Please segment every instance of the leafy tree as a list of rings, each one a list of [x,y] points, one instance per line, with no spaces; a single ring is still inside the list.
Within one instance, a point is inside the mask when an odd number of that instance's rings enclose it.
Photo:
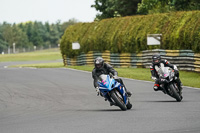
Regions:
[[[137,10],[137,4],[141,2],[141,0],[95,0],[95,4],[90,7],[94,7],[97,11],[101,12],[101,14],[97,14],[96,17],[96,18],[102,20],[100,19],[111,18],[117,16],[128,16],[136,14]]]
[[[49,31],[50,36],[49,39],[52,45],[53,46],[57,46],[58,42],[59,44],[60,35],[58,27],[59,24],[52,24],[50,28],[50,33]]]
[[[200,10],[200,4],[199,0],[173,0],[173,2],[174,6],[177,11],[192,10]]]
[[[8,44],[5,40],[3,36],[3,32],[5,28],[4,29],[5,24],[8,24],[5,22],[2,24],[0,24],[0,52],[3,52],[6,48],[7,50]]]
[[[50,24],[47,22],[44,23],[35,21],[36,22],[31,22],[31,21],[23,23],[17,24],[11,24],[4,22],[2,25],[0,22],[0,52],[1,52],[9,47],[13,48],[12,47],[14,42],[16,44],[16,48],[21,48],[19,49],[26,48],[32,49],[34,47],[32,46],[37,46],[37,48],[48,48],[50,45],[54,47],[55,46],[58,44],[61,37],[64,33],[65,29],[69,26],[74,24],[78,22],[76,19],[71,19],[67,22],[61,23],[62,22],[58,21],[54,24]]]
[[[90,6],[93,7],[98,11],[102,13],[103,14],[98,14],[97,13],[96,18],[100,19],[109,18],[113,17],[113,13],[115,12],[111,12],[109,9],[109,1],[111,0],[95,0],[95,5]]]
[[[28,47],[29,42],[28,44],[28,38],[25,32],[22,31],[17,25],[13,25],[12,28],[13,36],[13,40],[16,45],[16,47],[21,48],[28,48],[29,46]]]
[[[5,40],[0,39],[0,53],[4,51],[7,47],[8,43],[7,45],[7,42],[3,41]]]
[[[116,5],[116,9],[114,10],[118,11],[118,13],[122,16],[128,16],[135,15],[137,12],[137,6],[139,2],[140,4],[141,0],[117,0]]]
[[[138,13],[141,14],[146,14],[159,13],[170,12],[168,11],[173,10],[173,8],[171,0],[142,0],[142,3],[139,3],[138,6]]]
[[[140,14],[146,14],[159,13],[163,13],[173,11],[181,11],[196,10],[200,10],[200,5],[199,0],[142,0],[142,2],[140,3],[138,3],[138,8],[137,12]]]
[[[30,26],[28,30],[29,30],[29,36],[28,34],[29,38],[29,41],[33,43],[33,45],[37,46],[38,47],[42,47],[44,42],[43,43],[42,33],[40,27],[41,29],[40,25],[41,27],[41,23],[38,23],[36,20],[33,24],[31,23],[32,24],[28,26]]]
[[[14,41],[13,35],[12,28],[11,24],[5,23],[2,25],[2,36],[4,40],[5,41],[11,46]]]
[[[18,24],[19,28],[21,28],[23,32],[24,31],[26,34],[29,42],[28,43],[30,44],[25,44],[30,46],[28,47],[33,47],[34,43],[33,45],[33,39],[32,41],[33,37],[33,35],[34,29],[33,31],[34,27],[33,28],[34,23],[30,21],[29,22],[23,23]]]
[[[46,21],[44,25],[46,30],[44,37],[43,35],[44,45],[44,47],[49,47],[47,46],[51,45],[50,38],[50,31],[51,27],[49,23],[47,22]]]
[[[79,22],[77,21],[79,20],[77,20],[73,18],[71,19],[68,20],[68,21],[61,24],[60,31],[62,33],[61,36],[63,35],[65,31],[68,26],[73,25]]]
[[[24,32],[15,24],[12,25],[7,23],[4,23],[1,28],[1,46],[4,50],[7,47],[12,47],[14,42],[18,48],[26,47],[28,43],[28,38],[25,32]]]

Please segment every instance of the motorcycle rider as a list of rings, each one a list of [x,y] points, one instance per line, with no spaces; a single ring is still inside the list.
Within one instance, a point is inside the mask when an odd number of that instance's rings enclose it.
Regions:
[[[166,60],[161,60],[161,58],[160,54],[154,54],[152,57],[152,65],[150,67],[151,72],[152,76],[152,79],[156,80],[155,81],[154,87],[153,88],[155,91],[162,90],[162,88],[160,88],[161,80],[160,81],[159,76],[157,72],[160,67],[169,67],[173,69],[175,73],[175,76],[178,78],[175,80],[177,84],[180,91],[180,95],[182,91],[182,85],[181,81],[179,77],[179,72],[176,66],[177,65],[173,65],[171,64]]]
[[[124,87],[127,93],[128,97],[129,97],[133,94],[129,91],[128,91],[123,83],[122,79],[120,78],[118,78],[118,73],[115,69],[114,70],[112,66],[104,62],[104,59],[101,57],[97,57],[94,61],[94,65],[95,67],[92,72],[92,76],[94,80],[94,82],[93,83],[96,90],[98,96],[100,94],[99,87],[98,83],[97,83],[99,79],[99,76],[102,74],[110,74],[110,72],[113,76],[113,77],[116,81],[121,83]]]

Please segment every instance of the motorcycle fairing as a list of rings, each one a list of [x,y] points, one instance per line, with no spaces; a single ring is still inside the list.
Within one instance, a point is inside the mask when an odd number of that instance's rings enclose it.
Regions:
[[[100,82],[98,82],[99,85],[99,89],[101,93],[102,93],[105,98],[107,98],[110,102],[110,99],[109,92],[114,89],[117,89],[122,96],[124,103],[126,104],[128,103],[127,96],[126,92],[123,86],[118,82],[111,78],[110,77],[108,74],[106,78],[105,78]]]

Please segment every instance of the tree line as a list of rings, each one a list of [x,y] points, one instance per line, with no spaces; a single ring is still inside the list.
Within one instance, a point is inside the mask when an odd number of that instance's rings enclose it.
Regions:
[[[12,24],[6,22],[0,23],[0,53],[3,52],[7,52],[7,49],[12,48],[13,48],[13,43],[17,49],[29,49],[29,50],[33,49],[37,47],[38,49],[58,46],[60,38],[64,33],[65,29],[70,25],[72,25],[78,22],[76,19],[70,19],[69,21],[61,23],[60,21],[51,24],[48,22],[43,23],[38,21],[32,22],[31,21],[23,23],[15,24],[16,23]]]
[[[67,22],[62,23],[59,21],[53,24],[46,22],[44,23],[36,21],[34,22],[28,22],[16,24],[11,24],[6,22],[0,23],[0,53],[8,49],[13,47],[13,44],[15,44],[16,48],[22,49],[26,48],[27,49],[33,49],[34,47],[41,48],[46,48],[50,46],[53,47],[57,46],[61,37],[64,33],[65,29],[70,25],[77,23],[77,19],[72,19]],[[143,15],[161,13],[167,13],[177,11],[181,11],[200,10],[200,4],[199,0],[95,0],[95,4],[91,6],[101,13],[97,14],[95,20],[102,20],[108,18],[120,17],[138,15]]]
[[[125,17],[123,16],[142,15],[158,13],[167,13],[175,11],[183,11],[200,10],[200,1],[198,0],[95,0],[95,4],[90,7],[92,7],[99,11],[100,13],[96,15],[96,20],[101,20],[107,18],[120,17],[118,16]]]

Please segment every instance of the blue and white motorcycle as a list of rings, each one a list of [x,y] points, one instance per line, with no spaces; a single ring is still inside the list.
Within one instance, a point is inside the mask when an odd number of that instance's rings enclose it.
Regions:
[[[111,75],[107,75],[104,74],[100,75],[100,80],[98,81],[100,93],[105,99],[109,101],[111,105],[113,105],[118,106],[121,110],[126,111],[124,110],[130,109],[132,108],[132,104],[130,102],[125,89],[122,84],[121,84],[114,79],[109,76]]]

